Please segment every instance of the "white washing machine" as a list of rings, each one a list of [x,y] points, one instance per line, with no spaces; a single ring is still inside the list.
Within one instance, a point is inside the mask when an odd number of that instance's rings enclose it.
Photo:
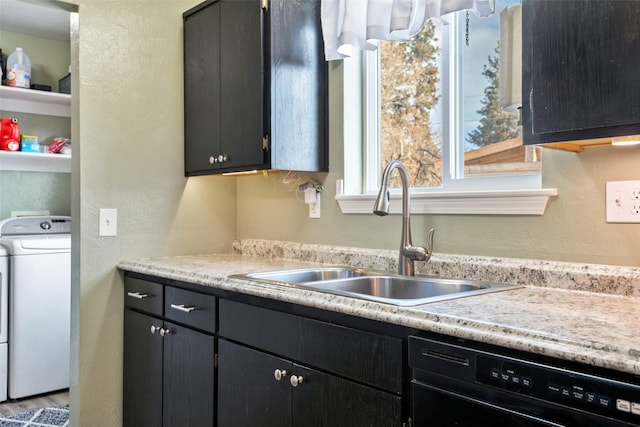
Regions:
[[[7,385],[8,351],[8,272],[9,264],[7,251],[0,245],[0,402],[7,400]]]
[[[69,388],[70,356],[70,283],[71,259],[70,255],[71,241],[70,231],[71,221],[70,217],[54,216],[12,218],[0,221],[0,245],[6,249],[8,264],[8,369],[7,382],[8,398],[16,399],[62,389]]]

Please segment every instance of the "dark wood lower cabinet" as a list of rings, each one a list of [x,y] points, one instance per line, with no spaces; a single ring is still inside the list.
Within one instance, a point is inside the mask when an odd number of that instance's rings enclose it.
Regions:
[[[150,333],[152,327],[162,327],[162,321],[156,318],[127,309],[124,310],[124,338],[123,391],[123,426],[162,426],[162,397],[163,343],[159,335]]]
[[[171,331],[164,338],[163,401],[163,423],[164,427],[181,426],[214,426],[215,389],[214,380],[215,356],[214,337],[165,321],[165,329]]]
[[[249,427],[318,427],[401,426],[401,397],[306,367],[266,353],[220,339],[219,346],[218,403],[218,427],[244,426]],[[291,377],[296,377],[297,385],[293,387]],[[276,379],[276,370],[280,371],[280,380]]]
[[[293,390],[293,426],[319,426],[389,427],[402,425],[401,416],[401,397],[347,380],[294,364],[294,375],[301,376],[305,381]]]
[[[123,398],[123,427],[402,427],[408,424],[404,376],[406,368],[405,342],[401,336],[379,332],[380,324],[362,326],[352,321],[339,322],[321,312],[301,313],[299,307],[273,306],[267,301],[235,301],[244,298],[241,294],[219,294],[194,291],[195,286],[137,274],[125,274]]]
[[[291,362],[271,355],[223,340],[219,340],[218,371],[218,427],[252,426],[271,427],[282,427],[291,425],[292,413],[292,398],[291,387],[288,376],[279,381],[275,380],[274,373],[276,369],[284,370],[288,374],[291,370]]]
[[[123,426],[128,427],[212,427],[215,423],[215,388],[214,381],[215,359],[214,337],[191,329],[168,322],[164,322],[158,318],[127,309],[125,309],[124,348]]]

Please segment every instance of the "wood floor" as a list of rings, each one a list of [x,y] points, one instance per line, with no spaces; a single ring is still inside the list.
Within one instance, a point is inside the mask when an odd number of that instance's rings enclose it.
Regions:
[[[0,404],[0,416],[5,416],[29,410],[63,405],[69,403],[69,395],[68,390],[61,391],[17,400],[9,400]]]

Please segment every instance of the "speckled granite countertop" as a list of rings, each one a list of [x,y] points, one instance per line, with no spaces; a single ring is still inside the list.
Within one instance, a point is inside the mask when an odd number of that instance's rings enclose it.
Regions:
[[[640,375],[640,272],[639,268],[445,255],[436,254],[428,264],[416,263],[418,273],[526,285],[518,289],[410,307],[402,307],[285,286],[228,278],[232,274],[296,268],[322,264],[341,265],[395,271],[397,264],[396,251],[387,251],[257,240],[243,240],[234,243],[233,254],[191,256],[130,260],[117,264],[120,269],[304,305],[507,347]]]

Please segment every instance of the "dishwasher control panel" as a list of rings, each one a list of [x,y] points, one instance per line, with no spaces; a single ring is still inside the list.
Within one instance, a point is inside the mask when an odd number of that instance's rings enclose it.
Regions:
[[[413,407],[417,427],[433,425],[465,427],[483,425],[506,427],[515,426],[598,426],[615,427],[640,426],[640,377],[611,370],[466,340],[434,334],[410,336],[408,346],[409,366],[412,370],[412,386],[415,393]]]
[[[520,394],[537,398],[554,403],[640,425],[640,385],[629,383],[552,366],[481,353],[475,355],[476,375],[476,382]]]

